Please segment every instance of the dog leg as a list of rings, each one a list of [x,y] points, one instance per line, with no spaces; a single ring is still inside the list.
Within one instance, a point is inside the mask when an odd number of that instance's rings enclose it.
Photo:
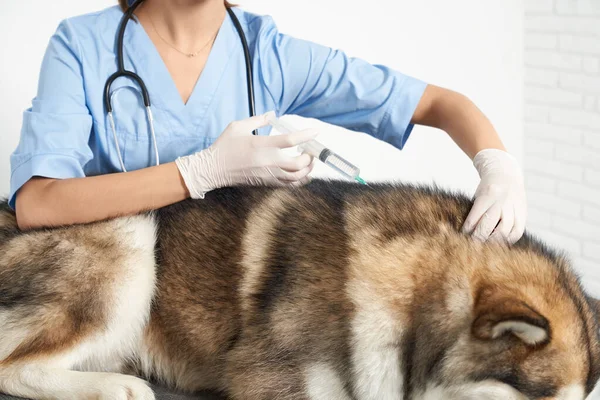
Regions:
[[[229,379],[230,384],[228,392],[229,396],[234,400],[262,400],[266,399],[289,400],[312,400],[309,396],[304,387],[300,372],[297,368],[283,366],[274,362],[269,365],[260,363],[250,364],[230,374]],[[331,398],[327,400],[339,400]]]
[[[114,373],[82,372],[54,367],[50,364],[39,363],[6,367],[0,367],[0,390],[13,395],[38,400],[151,400],[155,398],[152,389],[141,379],[131,376]]]
[[[328,363],[303,363],[294,357],[294,353],[271,347],[268,343],[250,339],[242,339],[228,355],[227,362],[227,370],[228,394],[235,400],[262,400],[266,399],[289,400],[350,400],[343,382],[333,366]]]
[[[38,239],[35,235],[11,242],[12,258],[0,259],[0,274],[6,279],[0,280],[0,293],[6,293],[0,304],[0,392],[33,399],[79,400],[147,400],[154,399],[154,394],[144,381],[135,377],[119,374],[128,362],[138,357],[141,340],[150,315],[150,307],[155,287],[155,266],[154,251],[155,225],[150,217],[135,217],[87,227],[77,227]]]

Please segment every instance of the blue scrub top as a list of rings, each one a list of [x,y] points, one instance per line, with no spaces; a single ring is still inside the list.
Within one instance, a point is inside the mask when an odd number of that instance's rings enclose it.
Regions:
[[[101,11],[64,20],[50,40],[42,64],[37,95],[24,113],[20,142],[11,157],[10,205],[14,208],[15,192],[33,176],[61,179],[120,172],[120,166],[116,148],[103,102],[103,88],[108,77],[116,71],[115,38],[122,11],[116,6]],[[353,130],[364,132],[402,149],[412,129],[410,120],[426,86],[424,82],[385,67],[349,57],[340,51],[281,34],[270,17],[256,15],[234,8],[247,38],[253,62],[257,115],[274,109],[278,115],[293,114],[317,119]],[[194,153],[211,145],[231,121],[248,118],[245,66],[241,41],[231,20],[227,15],[219,31],[204,69],[188,102],[184,104],[162,59],[141,24],[129,21],[124,40],[125,68],[136,72],[145,82],[150,95],[161,163],[174,161],[177,157]],[[120,77],[112,86],[112,99],[117,134],[127,171],[155,165],[153,147],[141,97],[134,82]],[[269,134],[265,127],[259,133]]]

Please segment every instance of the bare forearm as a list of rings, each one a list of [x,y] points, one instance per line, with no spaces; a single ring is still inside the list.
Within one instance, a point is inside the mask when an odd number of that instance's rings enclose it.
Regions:
[[[169,163],[158,166],[125,173],[111,174],[92,177],[58,180],[42,178],[33,178],[20,189],[17,198],[16,207],[19,226],[23,229],[91,222],[124,215],[130,215],[158,208],[183,200],[189,196],[175,163]]]
[[[412,122],[418,124],[435,127],[444,130],[471,159],[481,150],[491,148],[505,150],[504,146],[492,124],[476,105],[465,96],[459,93],[429,84],[414,114]]]

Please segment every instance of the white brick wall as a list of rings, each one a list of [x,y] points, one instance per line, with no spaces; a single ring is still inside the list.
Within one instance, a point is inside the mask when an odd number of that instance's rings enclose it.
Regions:
[[[594,294],[600,297],[600,0],[526,0],[525,37],[525,160],[524,164],[529,202],[529,229],[550,243],[568,252],[582,275],[585,283]]]

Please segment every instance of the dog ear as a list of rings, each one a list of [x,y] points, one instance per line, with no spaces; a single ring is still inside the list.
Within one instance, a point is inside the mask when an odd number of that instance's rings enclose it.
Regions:
[[[472,333],[476,338],[484,340],[496,340],[511,335],[519,339],[525,344],[529,346],[538,346],[547,343],[550,339],[551,334],[549,323],[547,319],[525,303],[517,299],[505,297],[507,298],[488,298],[478,303],[475,309],[475,318],[472,327]]]

